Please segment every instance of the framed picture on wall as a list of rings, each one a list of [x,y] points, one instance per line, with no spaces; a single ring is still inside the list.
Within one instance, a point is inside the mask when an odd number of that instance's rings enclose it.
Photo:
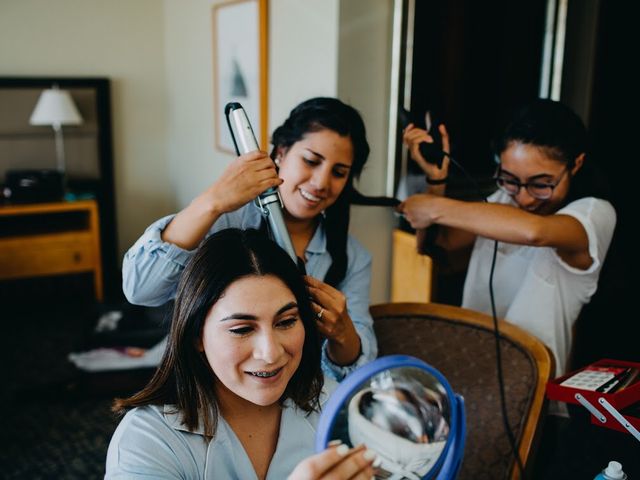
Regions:
[[[267,0],[229,0],[214,4],[212,8],[213,34],[214,123],[216,149],[224,152],[235,153],[234,145],[228,130],[224,113],[224,106],[229,102],[238,102],[243,106],[251,122],[261,148],[266,149],[268,140],[267,133]]]

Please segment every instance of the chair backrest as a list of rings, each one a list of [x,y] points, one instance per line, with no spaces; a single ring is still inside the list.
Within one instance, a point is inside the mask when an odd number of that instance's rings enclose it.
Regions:
[[[467,432],[465,452],[459,479],[488,479],[519,478],[519,472],[513,456],[503,424],[497,375],[495,336],[491,317],[467,309],[431,303],[389,303],[370,307],[379,344],[379,355],[405,354],[420,358],[440,371],[448,379],[454,391],[464,396],[467,421]],[[526,472],[530,469],[534,451],[537,445],[545,403],[545,385],[550,377],[553,365],[548,350],[537,338],[515,326],[501,320],[499,325],[504,384],[509,424],[517,442],[519,454]]]

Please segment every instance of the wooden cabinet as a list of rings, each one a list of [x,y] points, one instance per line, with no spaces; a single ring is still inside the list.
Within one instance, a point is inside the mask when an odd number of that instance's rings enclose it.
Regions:
[[[103,298],[102,265],[100,247],[100,236],[97,203],[93,200],[59,202],[0,206],[0,280],[88,272],[93,272],[95,298],[101,302]]]

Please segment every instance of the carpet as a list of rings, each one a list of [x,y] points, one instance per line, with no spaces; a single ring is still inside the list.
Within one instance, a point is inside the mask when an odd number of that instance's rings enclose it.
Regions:
[[[3,333],[0,337],[0,363],[4,380],[0,400],[3,413],[0,423],[0,477],[8,479],[86,479],[103,478],[107,447],[119,420],[110,410],[113,397],[131,394],[141,388],[151,376],[154,369],[146,369],[90,374],[77,370],[67,359],[68,353],[94,348],[104,340],[115,343],[118,336],[98,337],[93,330],[97,319],[109,305],[99,305],[91,300],[91,294],[68,299],[58,294],[40,296],[37,300],[17,298],[0,285],[3,306],[2,319]],[[138,338],[140,345],[152,343],[158,339],[158,329],[153,336],[128,334],[129,338]],[[148,326],[142,318],[139,331],[148,331]],[[139,312],[136,307],[124,305],[127,310]]]

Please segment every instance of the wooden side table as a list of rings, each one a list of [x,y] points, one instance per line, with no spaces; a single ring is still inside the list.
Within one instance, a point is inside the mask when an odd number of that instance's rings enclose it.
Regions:
[[[93,272],[95,297],[99,301],[103,301],[103,288],[98,209],[96,200],[82,200],[32,204],[22,204],[0,205],[0,280],[88,272]]]

